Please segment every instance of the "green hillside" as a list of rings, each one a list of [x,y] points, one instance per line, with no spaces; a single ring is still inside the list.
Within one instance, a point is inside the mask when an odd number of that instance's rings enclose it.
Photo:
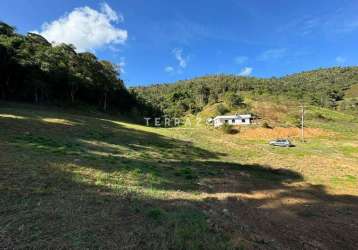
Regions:
[[[234,135],[228,135],[219,130],[203,127],[187,129],[182,128],[156,128],[132,124],[107,115],[88,116],[79,112],[69,113],[59,109],[41,108],[37,106],[8,103],[0,103],[0,246],[6,249],[18,248],[105,249],[258,249],[300,249],[309,246],[319,246],[323,249],[354,249],[356,244],[358,209],[357,191],[358,183],[358,121],[354,116],[324,108],[311,107],[308,118],[307,141],[303,143],[293,136],[294,148],[274,148],[268,145],[266,138],[282,132],[296,133],[292,128],[253,128]],[[260,137],[253,137],[251,132],[262,133]]]
[[[229,107],[244,106],[246,99],[268,97],[280,100],[305,102],[307,104],[323,107],[333,108],[337,108],[340,102],[346,98],[350,98],[358,81],[358,67],[346,67],[344,68],[336,67],[334,68],[320,69],[291,75],[284,77],[267,79],[251,77],[245,77],[230,75],[216,75],[201,77],[169,84],[163,84],[134,88],[135,92],[149,103],[156,106],[169,115],[181,116],[188,113],[195,114],[203,110],[205,106],[221,102],[225,102]]]

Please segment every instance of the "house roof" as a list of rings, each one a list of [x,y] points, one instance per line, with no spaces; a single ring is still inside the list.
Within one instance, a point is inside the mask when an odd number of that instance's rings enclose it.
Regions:
[[[214,119],[214,120],[219,119],[245,119],[250,118],[253,116],[250,114],[245,114],[241,115],[230,115],[216,116]]]

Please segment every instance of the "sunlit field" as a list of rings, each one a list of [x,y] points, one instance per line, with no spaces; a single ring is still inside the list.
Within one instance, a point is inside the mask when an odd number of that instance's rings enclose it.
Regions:
[[[303,143],[297,138],[293,138],[294,148],[277,148],[269,146],[266,138],[242,136],[246,133],[228,135],[219,130],[204,126],[195,128],[156,128],[139,125],[104,115],[75,114],[52,108],[40,108],[36,106],[2,103],[0,110],[0,245],[6,248],[82,248],[174,249],[245,249],[249,248],[284,249],[290,248],[329,249],[357,249],[358,218],[358,123],[353,116],[341,114],[336,120],[334,111],[322,110],[318,111],[332,119],[324,121],[313,119],[307,121],[309,128],[317,128],[325,133],[313,134]]]

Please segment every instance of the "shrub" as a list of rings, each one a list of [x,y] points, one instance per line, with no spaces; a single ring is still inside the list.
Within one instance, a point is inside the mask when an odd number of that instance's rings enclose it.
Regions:
[[[293,125],[295,127],[300,128],[301,126],[301,121],[302,123],[301,116],[302,115],[297,114],[292,117],[291,125]],[[308,121],[309,117],[306,115],[305,119],[306,118]]]
[[[222,115],[223,115],[229,112],[229,110],[224,106],[226,105],[220,104],[216,106],[216,110],[217,114]]]
[[[153,208],[149,210],[148,209],[147,216],[150,218],[154,220],[158,220],[162,218],[164,215],[164,211],[162,209],[158,208]]]
[[[298,128],[299,128],[303,125],[302,124],[301,118],[298,118],[294,120],[293,125]]]
[[[264,122],[262,125],[263,128],[273,129],[272,128],[268,123],[269,122]]]
[[[191,168],[182,168],[178,170],[175,174],[177,176],[182,176],[189,180],[191,179],[195,179],[198,178],[198,177]]]
[[[223,132],[226,134],[234,134],[239,133],[239,131],[236,127],[235,129],[234,126],[229,124],[223,124],[221,128],[222,128]]]
[[[324,114],[319,113],[315,113],[313,118],[316,119],[323,121],[331,121],[334,120],[330,118],[325,116]]]
[[[243,98],[239,95],[235,93],[231,92],[228,92],[224,95],[224,99],[225,103],[231,107],[237,107],[243,104]]]

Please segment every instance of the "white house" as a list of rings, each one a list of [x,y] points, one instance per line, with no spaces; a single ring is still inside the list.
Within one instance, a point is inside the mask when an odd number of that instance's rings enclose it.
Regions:
[[[228,115],[218,116],[213,119],[213,123],[214,127],[219,127],[224,124],[235,125],[250,125],[252,121],[252,115],[250,114],[245,114],[243,115]]]

